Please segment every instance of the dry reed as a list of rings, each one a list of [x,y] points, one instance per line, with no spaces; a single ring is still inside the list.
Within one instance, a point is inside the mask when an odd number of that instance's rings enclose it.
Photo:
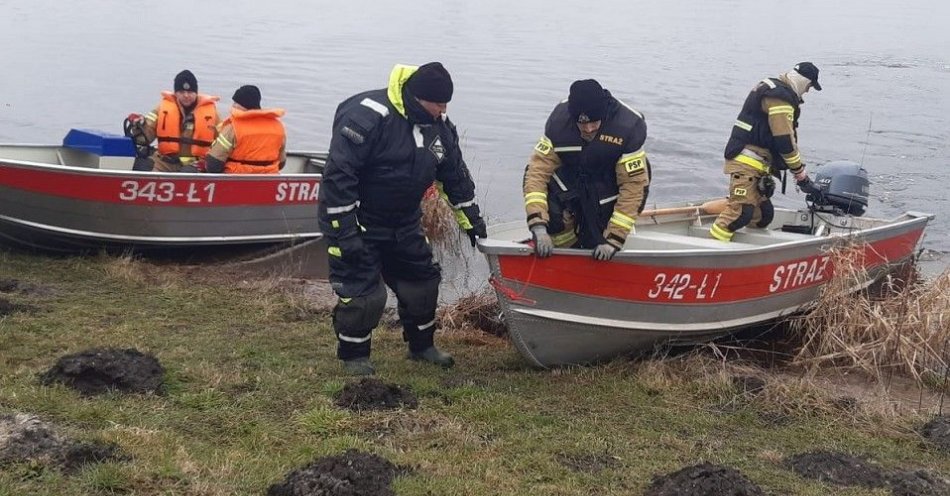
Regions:
[[[434,186],[426,194],[421,202],[423,228],[433,248],[443,253],[459,253],[461,249],[461,236],[454,212],[445,200],[438,193]]]
[[[792,322],[792,329],[800,335],[802,344],[792,363],[814,371],[829,367],[858,370],[880,380],[894,373],[906,375],[918,382],[944,381],[948,365],[948,340],[950,336],[950,269],[931,281],[915,281],[913,270],[897,276],[889,273],[879,285],[884,291],[874,291],[874,286],[859,291],[855,288],[868,286],[870,276],[864,271],[861,258],[865,252],[865,247],[841,247],[832,251],[835,273],[809,312]]]
[[[439,307],[438,316],[443,329],[453,332],[479,331],[501,337],[507,336],[507,329],[501,317],[501,312],[496,295],[489,288],[460,298],[452,304]]]

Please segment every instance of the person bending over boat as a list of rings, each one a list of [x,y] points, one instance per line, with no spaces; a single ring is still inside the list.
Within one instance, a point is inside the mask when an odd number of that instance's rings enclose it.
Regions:
[[[237,89],[232,98],[231,116],[223,122],[219,133],[212,145],[204,165],[205,171],[210,173],[263,174],[277,174],[286,162],[286,135],[284,127],[279,119],[284,113],[284,109],[260,109],[261,94],[259,89],[252,85],[245,85]]]
[[[435,180],[441,195],[451,204],[458,222],[475,246],[476,237],[486,238],[486,227],[475,199],[475,187],[460,149],[457,129],[444,113],[455,89],[449,72],[437,61],[417,67],[396,65],[391,73],[388,88],[359,93],[343,101],[336,110],[327,162],[319,192],[318,212],[321,230],[328,239],[330,282],[339,299],[333,311],[333,326],[338,338],[337,354],[348,374],[369,375],[376,372],[370,360],[371,334],[381,318],[387,297],[383,282],[396,293],[404,340],[408,342],[409,358],[451,368],[455,360],[434,346],[435,315],[441,273],[421,226],[421,200]]]
[[[718,217],[710,230],[711,236],[722,241],[731,241],[736,231],[750,224],[759,228],[767,227],[772,221],[774,212],[771,200],[776,185],[771,175],[778,175],[785,170],[791,171],[801,191],[818,195],[822,194],[805,172],[797,141],[797,127],[804,95],[812,88],[821,91],[818,76],[819,70],[812,62],[803,62],[776,78],[767,78],[759,82],[748,95],[734,125],[724,152],[725,162],[724,173],[729,175],[729,194],[726,208]]]
[[[555,246],[591,249],[596,260],[609,260],[621,249],[648,197],[652,167],[643,148],[648,128],[642,114],[613,96],[593,79],[575,81],[570,87],[569,98],[556,106],[548,118],[543,135],[535,147],[526,167],[523,185],[527,220],[535,245],[535,253],[541,257],[550,256]]]
[[[139,121],[141,132],[137,133],[145,146],[157,139],[158,144],[156,152],[152,155],[152,170],[164,172],[196,172],[195,163],[206,155],[216,134],[216,128],[220,121],[216,106],[219,97],[198,94],[198,84],[193,72],[184,70],[174,77],[174,92],[162,91],[162,99],[155,109],[144,115],[143,121]]]

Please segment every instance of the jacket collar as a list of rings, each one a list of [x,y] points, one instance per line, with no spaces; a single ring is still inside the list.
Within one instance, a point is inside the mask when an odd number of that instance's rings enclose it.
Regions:
[[[396,64],[391,72],[387,89],[387,95],[390,102],[393,106],[403,117],[407,117],[407,113],[403,96],[403,89],[406,82],[412,74],[416,72],[419,66],[413,66],[401,64]]]

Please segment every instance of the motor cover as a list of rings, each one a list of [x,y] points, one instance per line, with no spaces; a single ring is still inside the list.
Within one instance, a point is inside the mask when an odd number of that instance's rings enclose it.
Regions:
[[[826,162],[816,168],[814,181],[822,193],[822,197],[815,199],[812,194],[807,195],[807,199],[814,202],[815,206],[836,208],[850,215],[857,216],[863,215],[868,205],[870,182],[866,171],[860,164],[845,160]]]

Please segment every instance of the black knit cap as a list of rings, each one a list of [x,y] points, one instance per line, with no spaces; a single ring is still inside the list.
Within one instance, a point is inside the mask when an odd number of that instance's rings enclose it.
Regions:
[[[406,83],[407,87],[414,96],[422,100],[438,103],[446,103],[450,101],[453,93],[454,87],[450,74],[440,62],[430,62],[419,67],[409,78]]]
[[[189,70],[183,70],[175,76],[174,83],[174,91],[185,91],[198,92],[198,87],[197,80],[193,73]]]
[[[579,80],[572,83],[568,100],[568,108],[571,116],[579,122],[586,122],[602,120],[606,116],[607,104],[607,100],[604,89],[596,80],[590,79]]]
[[[249,110],[260,109],[261,94],[258,87],[251,85],[244,85],[237,89],[232,97],[232,100]]]
[[[821,91],[822,88],[818,81],[819,69],[811,62],[801,62],[794,67],[794,70],[811,81],[812,85],[817,91]]]

